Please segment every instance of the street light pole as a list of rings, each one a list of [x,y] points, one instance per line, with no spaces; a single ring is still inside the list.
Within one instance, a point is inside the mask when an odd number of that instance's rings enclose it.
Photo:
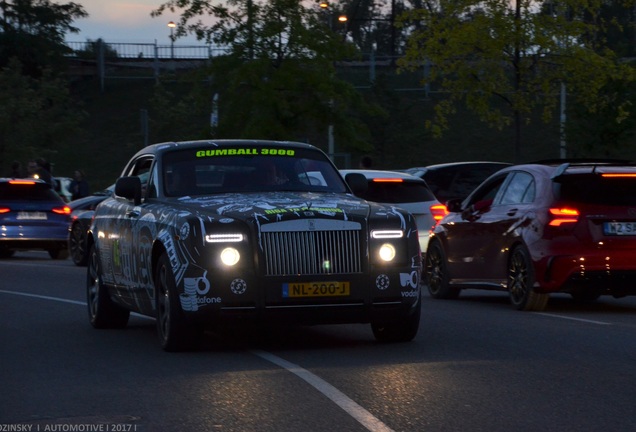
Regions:
[[[174,29],[176,26],[176,24],[172,21],[171,21],[167,24],[170,29],[171,50],[171,59],[174,59]]]

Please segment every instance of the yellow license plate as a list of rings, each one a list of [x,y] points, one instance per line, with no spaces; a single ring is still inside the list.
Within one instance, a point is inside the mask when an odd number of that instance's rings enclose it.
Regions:
[[[312,282],[290,283],[284,283],[282,287],[282,294],[284,298],[303,298],[322,297],[345,296],[350,295],[350,282],[326,281],[328,282]]]

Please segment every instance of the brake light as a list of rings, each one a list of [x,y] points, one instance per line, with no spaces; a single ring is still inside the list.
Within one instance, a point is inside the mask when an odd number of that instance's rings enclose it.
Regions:
[[[10,180],[9,183],[10,184],[30,185],[34,185],[35,183],[34,181],[30,180]]]
[[[55,213],[60,214],[70,215],[71,214],[71,210],[70,207],[66,206],[62,207],[54,208],[51,210]]]
[[[550,226],[560,226],[565,223],[574,223],[578,222],[579,213],[577,209],[563,208],[552,208],[548,210],[552,219],[549,223]]]
[[[636,173],[605,173],[600,176],[608,178],[623,177],[636,177]]]
[[[0,207],[0,214],[6,213],[10,212],[10,208],[6,207]]]
[[[442,220],[443,217],[448,214],[448,211],[446,206],[442,204],[435,204],[430,207],[430,211],[432,216],[436,223],[437,223]]]
[[[375,178],[371,181],[376,182],[403,182],[403,179],[399,178]]]

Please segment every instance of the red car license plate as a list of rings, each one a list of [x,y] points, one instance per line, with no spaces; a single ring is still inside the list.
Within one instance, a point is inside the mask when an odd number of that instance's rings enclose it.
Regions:
[[[636,222],[605,222],[603,225],[605,235],[612,235],[623,236],[636,235]]]

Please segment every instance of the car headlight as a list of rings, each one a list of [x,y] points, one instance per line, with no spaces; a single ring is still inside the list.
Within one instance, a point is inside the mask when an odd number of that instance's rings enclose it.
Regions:
[[[396,249],[391,244],[385,243],[380,247],[379,251],[379,255],[380,259],[386,262],[390,262],[391,261],[395,258],[396,254]]]
[[[221,260],[225,265],[230,266],[234,266],[239,262],[240,258],[240,254],[238,250],[232,247],[227,247],[221,251],[221,255],[220,256]]]
[[[372,230],[371,233],[371,238],[376,239],[402,238],[404,236],[404,232],[401,230]]]
[[[210,234],[205,237],[206,241],[210,243],[231,242],[243,242],[244,238],[243,234],[239,233],[229,233],[225,234]]]

